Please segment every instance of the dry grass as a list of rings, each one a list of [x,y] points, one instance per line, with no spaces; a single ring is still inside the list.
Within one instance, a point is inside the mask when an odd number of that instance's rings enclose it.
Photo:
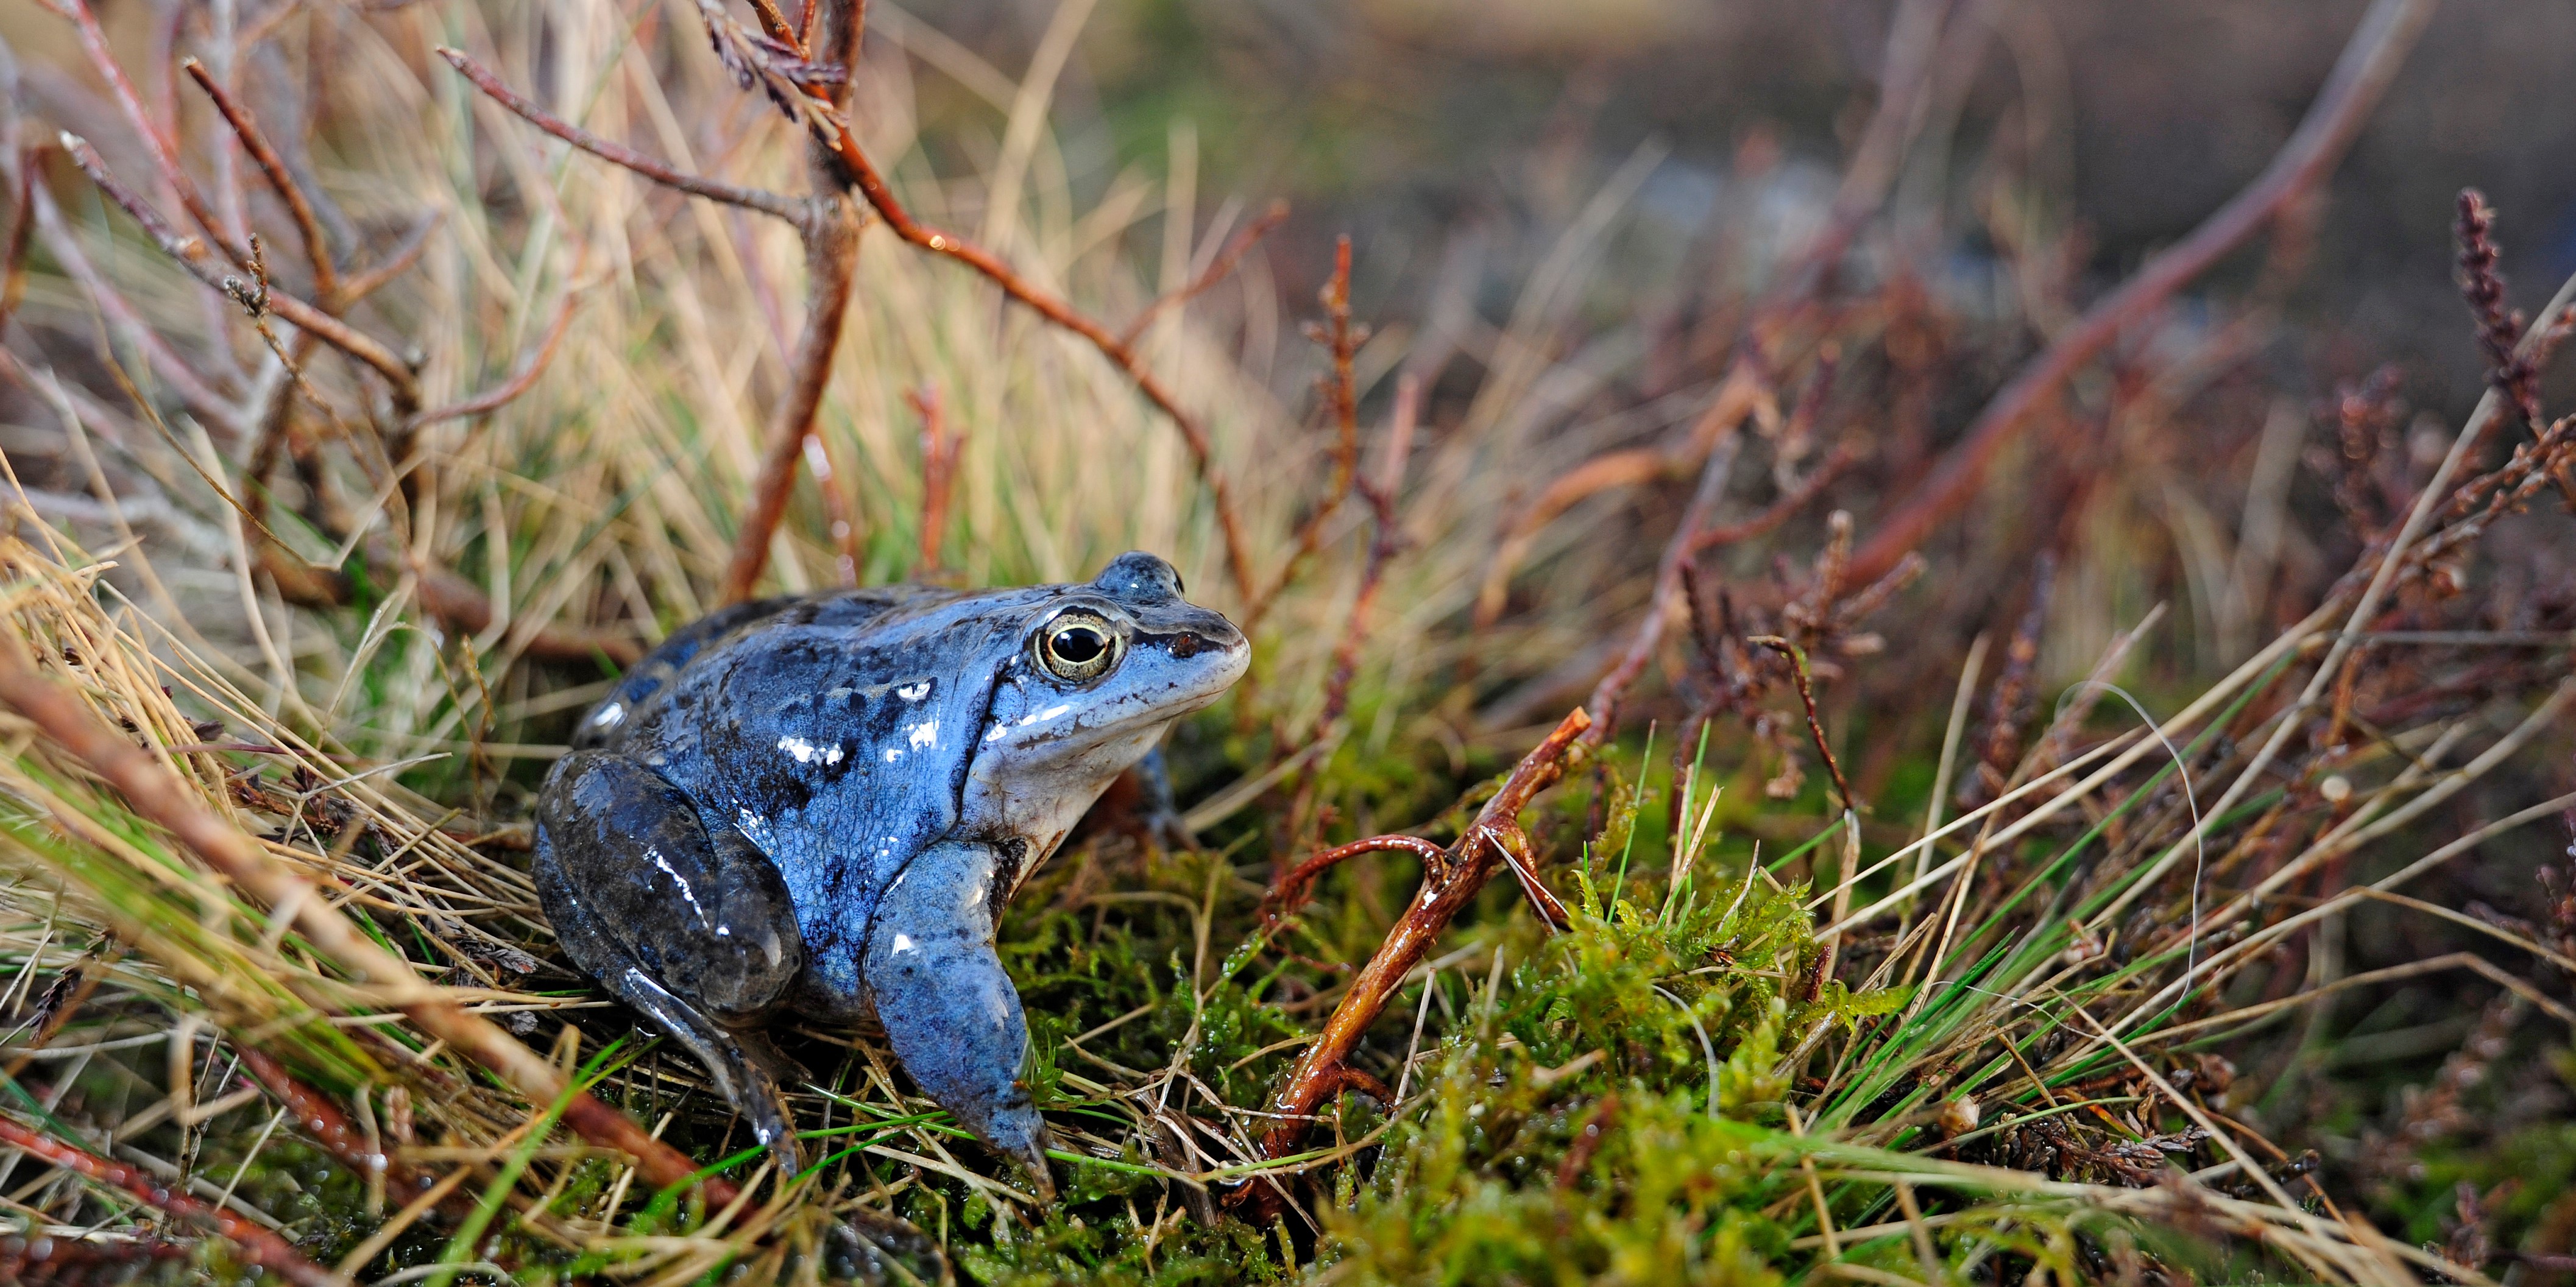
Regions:
[[[2253,489],[2212,441],[2230,378],[2272,319],[2272,273],[2226,325],[2163,327],[2111,384],[2031,421],[2038,448],[1996,458],[2027,506],[1978,507],[1917,590],[1847,578],[1856,525],[1803,512],[1810,499],[1891,510],[1934,459],[1960,370],[2011,369],[2029,319],[1974,288],[1934,289],[1874,220],[1906,148],[1874,127],[1823,227],[1891,265],[1850,285],[1812,281],[1779,245],[1733,245],[1695,312],[1723,337],[1586,321],[1584,291],[1657,157],[1643,151],[1560,229],[1499,322],[1386,328],[1316,400],[1285,394],[1336,365],[1294,338],[1312,307],[1276,298],[1263,259],[1145,329],[1141,354],[1207,428],[1261,576],[1279,577],[1354,440],[1405,541],[1372,560],[1372,505],[1344,504],[1315,529],[1319,553],[1261,618],[1255,682],[1179,745],[1215,853],[1166,855],[1107,838],[1068,854],[1022,896],[1004,940],[1039,1036],[1031,1072],[1064,1146],[1067,1202],[1041,1209],[909,1088],[865,1034],[801,1032],[799,1115],[827,1159],[803,1177],[770,1174],[687,1061],[664,1056],[556,960],[523,868],[525,798],[600,671],[564,638],[642,644],[713,606],[797,325],[801,245],[787,226],[674,194],[557,144],[475,92],[431,51],[460,46],[569,121],[729,181],[792,187],[800,141],[704,51],[695,4],[563,6],[263,9],[238,48],[193,17],[181,41],[237,87],[275,66],[317,69],[319,121],[269,84],[253,104],[320,182],[342,271],[363,272],[427,226],[419,257],[348,317],[416,358],[419,402],[440,407],[535,372],[506,405],[402,434],[384,382],[205,291],[37,146],[71,120],[147,201],[155,166],[71,55],[18,61],[11,155],[49,200],[9,323],[7,614],[41,672],[252,838],[247,882],[35,722],[0,722],[0,952],[9,1120],[285,1232],[305,1254],[370,1278],[810,1279],[856,1268],[836,1227],[873,1238],[888,1276],[1149,1281],[1817,1278],[1936,1282],[2270,1273],[2349,1282],[2482,1281],[2485,1256],[2393,1238],[2275,1137],[2315,1124],[2230,1093],[2223,1051],[2271,1063],[2268,1027],[2352,991],[2468,971],[2500,999],[2572,1024],[2557,931],[2402,894],[2575,801],[2539,790],[2566,726],[2568,603],[2522,581],[2576,424],[2533,414],[2560,298],[2526,331],[2473,288],[2500,385],[2440,458],[2401,459],[2388,389],[2355,389],[2336,412],[2335,515],[2292,514],[2287,477],[2304,418],[2282,410],[2248,438]],[[974,585],[1075,578],[1131,546],[1172,556],[1203,602],[1245,613],[1184,441],[1095,348],[880,230],[868,232],[811,470],[775,539],[771,583],[788,590],[914,574],[925,542],[924,390],[962,437],[940,573]],[[1047,131],[1049,72],[1003,77],[910,18],[885,15],[853,79],[861,140],[926,221],[972,229],[1032,282],[1114,320],[1199,277],[1248,216],[1203,210],[1187,129],[1155,167],[1077,176]],[[1472,839],[1480,786],[1625,653],[1598,727],[1514,839],[1573,910],[1555,935],[1498,897],[1455,899],[1458,927],[1378,985],[1334,1057],[1381,1086],[1282,1127],[1267,1098],[1414,889],[1403,870],[1338,870],[1297,917],[1265,916],[1269,885],[1317,844],[1386,827]],[[0,1198],[64,1269],[185,1275],[231,1264],[130,1189],[8,1155]],[[219,211],[246,211],[278,291],[309,291],[288,214],[234,163],[190,163]],[[723,1179],[664,1186],[583,1128],[569,1084],[610,1101]],[[2389,908],[2474,938],[2386,969],[2342,971],[2343,925]],[[915,138],[910,78],[933,65],[991,101],[990,134]],[[1911,5],[1889,48],[1891,96],[1933,82],[1938,6]],[[1997,266],[2033,315],[2073,316],[2041,245]],[[2509,1042],[2462,1065],[2404,1123],[2429,1140]],[[351,926],[440,986],[428,1002],[332,946]],[[1433,390],[1410,460],[1375,421],[1405,375]],[[423,1018],[430,1003],[492,1018],[517,1036],[476,1045]],[[173,132],[222,157],[223,122],[183,93]],[[306,563],[350,573],[338,604],[286,592]],[[2156,652],[2157,597],[2179,594],[2188,644]],[[2033,551],[2060,555],[2059,590],[2012,591]],[[263,504],[243,485],[264,440],[283,448]],[[2151,734],[2104,686],[2145,679]],[[2286,602],[2307,614],[2265,646],[2260,622]],[[2032,698],[2090,673],[2045,719]],[[2315,1028],[2274,1068],[2301,1078]],[[465,623],[453,578],[492,610]],[[118,48],[151,68],[139,21]]]

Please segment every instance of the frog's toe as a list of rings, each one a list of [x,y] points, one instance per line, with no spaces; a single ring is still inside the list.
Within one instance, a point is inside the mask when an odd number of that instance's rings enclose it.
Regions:
[[[1046,1166],[1047,1129],[1019,1075],[1027,1049],[1026,1022],[1018,995],[993,949],[992,897],[998,861],[993,849],[979,845],[948,841],[928,848],[910,863],[883,896],[871,925],[863,973],[893,1051],[920,1088],[984,1141],[1022,1164],[1043,1194],[1052,1195],[1052,1181]]]

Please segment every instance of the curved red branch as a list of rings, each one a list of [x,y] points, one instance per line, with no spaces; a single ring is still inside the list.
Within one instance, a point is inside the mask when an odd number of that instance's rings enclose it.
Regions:
[[[2117,337],[2315,188],[2335,166],[2384,92],[2434,8],[2433,0],[2379,0],[2364,18],[2301,124],[2257,179],[2199,225],[2188,237],[2150,258],[2135,275],[2087,311],[1998,392],[1925,482],[1893,512],[1878,520],[1871,538],[1855,553],[1848,575],[1855,582],[1874,581],[1975,498],[1987,472],[2005,446],[2045,408],[2066,379],[2109,348]]]

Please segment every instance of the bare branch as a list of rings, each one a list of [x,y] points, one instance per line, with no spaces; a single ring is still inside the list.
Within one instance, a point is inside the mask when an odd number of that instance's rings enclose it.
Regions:
[[[1371,611],[1383,584],[1385,569],[1401,549],[1404,541],[1395,502],[1407,464],[1419,410],[1420,386],[1417,377],[1407,372],[1400,380],[1390,424],[1386,454],[1376,480],[1358,479],[1355,486],[1372,511],[1374,530],[1357,596],[1333,656],[1333,667],[1326,682],[1325,699],[1316,727],[1318,738],[1341,718],[1346,709],[1362,643],[1367,636]]]
[[[1668,477],[1688,477],[1691,470],[1702,467],[1719,441],[1736,429],[1767,391],[1753,364],[1740,359],[1732,364],[1716,395],[1684,440],[1672,448],[1642,448],[1610,452],[1596,457],[1554,479],[1531,505],[1504,528],[1478,594],[1473,620],[1479,629],[1498,621],[1507,603],[1510,581],[1541,531],[1569,508],[1605,490],[1641,484]]]
[[[1357,476],[1357,395],[1354,366],[1357,347],[1366,337],[1366,327],[1354,327],[1350,313],[1351,244],[1347,234],[1337,238],[1334,273],[1319,294],[1327,316],[1323,325],[1308,324],[1307,334],[1326,349],[1330,374],[1319,383],[1337,433],[1332,451],[1333,470],[1321,502],[1297,530],[1290,553],[1276,580],[1250,603],[1243,614],[1242,628],[1253,631],[1320,545],[1324,528],[1348,498]]]
[[[906,210],[861,149],[844,113],[831,113],[828,136],[818,128],[818,135],[846,170],[849,179],[891,230],[908,243],[957,259],[988,278],[1007,295],[1055,325],[1085,339],[1128,376],[1142,394],[1170,419],[1182,436],[1204,487],[1210,492],[1226,554],[1229,577],[1247,604],[1256,600],[1257,589],[1230,484],[1214,463],[1211,442],[1200,423],[1181,407],[1173,393],[1147,367],[1131,345],[1067,303],[1027,282],[994,254],[954,234],[924,226]]]
[[[1847,445],[1839,447],[1792,490],[1778,497],[1761,513],[1742,521],[1702,530],[1693,537],[1690,553],[1695,556],[1707,550],[1756,538],[1777,529],[1818,496],[1834,481],[1860,460],[1860,453]]]
[[[1895,510],[1878,521],[1869,541],[1854,555],[1850,576],[1857,581],[1875,580],[1975,497],[1988,469],[2003,449],[2042,410],[2065,380],[2107,349],[2123,332],[2315,189],[2333,169],[2382,95],[2434,9],[2434,0],[2378,0],[2359,25],[2301,124],[2261,174],[2185,238],[2147,261],[2130,279],[2087,311],[1998,392],[1925,482]]]
[[[1289,205],[1284,199],[1274,200],[1261,216],[1232,237],[1204,272],[1181,287],[1157,298],[1145,306],[1121,333],[1119,339],[1122,344],[1132,346],[1159,315],[1198,296],[1230,276],[1245,254],[1289,215]]]
[[[259,130],[253,116],[212,75],[198,59],[183,58],[181,66],[213,102],[289,212],[307,252],[318,307],[335,314],[339,309],[341,285],[328,243],[312,205],[285,162]]]
[[[838,153],[820,135],[809,136],[807,166],[811,190],[800,225],[805,241],[809,304],[803,330],[789,364],[790,386],[771,419],[750,503],[739,527],[721,591],[722,602],[740,602],[751,596],[767,565],[772,540],[792,490],[798,458],[816,423],[847,313],[861,227],[858,209],[846,195],[847,177]],[[863,12],[856,0],[808,0],[822,15],[812,56],[846,67],[856,56]],[[806,86],[830,110],[846,106],[850,90],[846,79],[835,85]]]
[[[1426,856],[1423,887],[1351,984],[1316,1041],[1305,1050],[1281,1084],[1269,1107],[1279,1120],[1262,1141],[1264,1154],[1275,1159],[1295,1150],[1315,1111],[1344,1085],[1343,1063],[1400,985],[1447,926],[1501,866],[1510,866],[1528,889],[1535,883],[1506,844],[1527,844],[1515,820],[1537,794],[1563,776],[1567,758],[1592,722],[1581,708],[1570,712],[1540,744],[1525,755],[1456,841],[1435,859]],[[1422,852],[1420,840],[1388,835],[1344,846],[1301,866],[1298,871],[1321,870],[1317,863],[1375,849]],[[1244,1186],[1244,1198],[1258,1201],[1259,1186]]]
[[[1409,835],[1380,835],[1351,842],[1316,854],[1283,877],[1264,899],[1266,916],[1274,919],[1294,913],[1304,902],[1311,883],[1329,869],[1352,858],[1374,852],[1399,852],[1412,854],[1422,862],[1426,879],[1432,878],[1447,861],[1446,849],[1433,841]]]
[[[87,141],[66,131],[60,142],[76,163],[108,197],[134,218],[161,249],[208,286],[231,297],[247,287],[218,267],[200,239],[179,235],[143,199],[119,183]],[[377,371],[387,380],[400,410],[408,411],[417,401],[417,382],[409,364],[382,343],[306,302],[264,286],[256,293],[262,308]]]
[[[135,87],[116,60],[113,49],[88,0],[63,0],[60,11],[74,22],[84,51],[93,67],[109,87],[130,124],[148,148],[157,171],[191,217],[236,267],[248,265],[247,250],[225,241],[221,223],[183,167],[173,141],[163,134]]]
[[[175,1191],[169,1182],[129,1165],[103,1158],[5,1117],[0,1117],[0,1142],[97,1184],[123,1191],[130,1198],[187,1223],[208,1230],[232,1243],[244,1259],[302,1287],[338,1287],[344,1280],[313,1263],[279,1235],[249,1219]]]
[[[1682,569],[1689,561],[1694,542],[1722,495],[1740,443],[1740,429],[1734,422],[1724,424],[1703,465],[1700,480],[1677,528],[1661,555],[1650,603],[1625,654],[1597,683],[1586,708],[1603,712],[1586,735],[1587,744],[1598,746],[1616,730],[1618,707],[1626,690],[1645,669],[1671,619],[1688,611],[1683,599]],[[1721,390],[1720,403],[1727,401]]]
[[[484,392],[445,406],[423,412],[413,418],[406,428],[413,431],[441,421],[479,416],[497,409],[524,394],[544,372],[568,331],[574,313],[577,291],[567,288],[558,304],[556,314],[536,349],[530,353],[513,374],[500,384]]]
[[[366,298],[417,263],[427,248],[430,234],[438,227],[441,216],[434,211],[423,219],[395,250],[378,263],[344,279],[340,303],[345,308]]]
[[[692,195],[764,213],[802,227],[809,215],[804,203],[784,195],[687,174],[641,153],[562,120],[516,92],[460,50],[442,45],[437,52],[488,97],[542,130],[578,148],[660,184]]]

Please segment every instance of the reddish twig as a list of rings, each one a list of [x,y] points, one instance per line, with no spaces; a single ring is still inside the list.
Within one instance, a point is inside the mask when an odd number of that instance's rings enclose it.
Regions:
[[[851,182],[894,234],[911,244],[952,258],[978,271],[1011,298],[1054,325],[1082,337],[1130,378],[1139,391],[1167,417],[1181,434],[1202,483],[1209,492],[1225,550],[1229,578],[1247,604],[1255,600],[1257,587],[1230,484],[1214,462],[1212,445],[1204,429],[1145,364],[1132,345],[1060,299],[1030,284],[996,255],[955,234],[923,225],[904,207],[862,150],[844,112],[832,111],[812,128],[845,169]]]
[[[441,216],[434,211],[422,219],[393,252],[371,267],[358,271],[343,279],[341,303],[344,307],[355,305],[416,264],[428,247],[430,234],[438,226]]]
[[[1566,759],[1593,721],[1578,707],[1516,764],[1497,792],[1435,864],[1427,858],[1424,885],[1345,993],[1316,1041],[1307,1048],[1281,1084],[1269,1108],[1280,1119],[1261,1141],[1266,1156],[1280,1158],[1296,1149],[1317,1109],[1345,1084],[1345,1060],[1434,941],[1502,865],[1521,866],[1503,847],[1507,839],[1519,839],[1516,818],[1540,791],[1555,783],[1564,772]],[[1258,1186],[1245,1186],[1246,1196],[1267,1191]]]
[[[1357,347],[1366,339],[1366,328],[1353,326],[1350,313],[1351,244],[1347,234],[1337,238],[1334,273],[1318,294],[1327,321],[1307,324],[1306,336],[1326,349],[1330,373],[1318,383],[1337,434],[1332,452],[1333,469],[1320,504],[1296,532],[1290,553],[1276,580],[1247,607],[1242,625],[1247,632],[1254,629],[1320,546],[1324,528],[1348,498],[1357,476],[1357,395],[1354,364]]]
[[[950,433],[941,397],[935,388],[925,385],[906,392],[905,399],[921,420],[920,437],[924,490],[918,546],[918,565],[922,576],[936,575],[941,569],[942,550],[951,505],[956,464],[963,445],[963,432]]]
[[[1795,687],[1803,707],[1806,723],[1815,746],[1827,767],[1845,812],[1850,813],[1855,807],[1850,787],[1828,743],[1818,715],[1805,653],[1789,640],[1779,636],[1764,635],[1748,638],[1746,642],[1774,649],[1789,657],[1793,667]]]
[[[809,216],[808,203],[782,194],[737,185],[681,172],[662,162],[564,121],[515,91],[460,50],[442,45],[437,52],[480,90],[497,103],[547,133],[654,182],[688,194],[760,212],[803,227]]]
[[[1780,496],[1761,513],[1739,522],[1703,529],[1694,536],[1690,549],[1691,555],[1763,536],[1783,525],[1799,511],[1812,502],[1834,481],[1861,459],[1861,453],[1845,444],[1837,448],[1791,491]]]
[[[1375,480],[1355,478],[1353,485],[1372,511],[1374,530],[1357,595],[1334,654],[1333,668],[1327,679],[1324,704],[1315,728],[1318,739],[1344,714],[1373,605],[1383,585],[1385,571],[1404,543],[1395,503],[1405,473],[1418,416],[1420,388],[1416,375],[1401,375],[1390,423],[1386,452]]]
[[[136,1201],[231,1241],[246,1261],[305,1287],[345,1287],[345,1280],[310,1261],[282,1238],[254,1221],[173,1190],[168,1182],[132,1166],[106,1159],[4,1117],[0,1117],[0,1142],[100,1185],[120,1190]]]
[[[1474,619],[1481,628],[1499,619],[1507,602],[1509,581],[1540,532],[1573,505],[1601,492],[1687,476],[1707,459],[1720,437],[1769,393],[1761,347],[1768,332],[1822,287],[1866,221],[1884,204],[1921,118],[1917,109],[1930,84],[1932,64],[1940,45],[1944,6],[1934,0],[1905,0],[1892,19],[1878,79],[1880,96],[1820,232],[1799,253],[1797,261],[1754,306],[1742,330],[1748,341],[1727,370],[1716,401],[1685,440],[1672,449],[1644,448],[1604,453],[1551,482],[1534,503],[1505,528],[1479,594]],[[1820,373],[1802,407],[1811,416],[1829,381]],[[1592,709],[1603,711],[1603,737],[1615,722],[1615,713],[1595,702]]]
[[[412,418],[404,428],[409,432],[415,432],[429,425],[449,420],[477,417],[496,410],[526,393],[544,373],[568,331],[574,314],[577,290],[567,287],[558,303],[556,314],[537,346],[511,375],[501,383],[483,392],[450,404],[425,411]]]
[[[685,175],[547,115],[457,51],[442,48],[442,54],[490,96],[547,131],[668,186],[787,218],[804,232],[813,305],[791,367],[790,394],[773,420],[749,507],[738,531],[723,590],[725,601],[747,599],[767,565],[770,543],[792,487],[794,466],[817,410],[845,315],[857,235],[856,215],[841,194],[852,187],[905,242],[964,262],[1051,323],[1084,338],[1117,366],[1177,427],[1214,505],[1232,581],[1248,603],[1256,589],[1230,485],[1214,464],[1211,440],[1126,341],[1052,295],[1031,285],[993,254],[954,234],[930,228],[911,216],[864,153],[848,120],[849,81],[846,74],[799,80],[792,88],[803,99],[779,104],[808,128],[814,142],[809,162],[815,195],[806,202]],[[811,0],[804,30],[790,31],[774,4],[759,14],[767,34],[805,68],[848,68],[855,59],[861,12],[853,0]],[[713,25],[722,14],[709,14],[711,34],[746,88],[754,68],[732,66],[733,44]],[[763,78],[774,99],[785,91]]]
[[[1711,453],[1734,432],[1767,391],[1750,362],[1740,360],[1731,367],[1710,405],[1681,442],[1672,448],[1643,448],[1604,453],[1553,480],[1530,506],[1505,526],[1478,594],[1473,620],[1480,630],[1499,620],[1507,603],[1510,580],[1541,531],[1572,506],[1603,491],[1688,475],[1711,459]]]
[[[228,241],[219,220],[181,164],[174,142],[166,136],[115,58],[112,45],[87,0],[59,0],[58,12],[74,21],[83,49],[94,70],[106,82],[131,126],[144,143],[157,172],[192,220],[211,238],[235,267],[247,265],[247,250]]]
[[[750,599],[767,565],[773,537],[792,490],[796,463],[806,438],[813,433],[847,315],[861,227],[858,210],[845,194],[851,174],[842,151],[818,134],[809,141],[807,167],[810,190],[800,228],[805,244],[809,303],[803,329],[789,365],[791,379],[787,397],[775,408],[749,504],[738,531],[721,594],[724,603]],[[809,0],[810,7],[822,11],[811,60],[845,68],[855,64],[864,16],[861,0]],[[838,120],[849,102],[850,86],[845,77],[836,83],[805,85],[804,90]]]
[[[137,221],[163,252],[184,266],[205,285],[238,301],[252,289],[219,267],[200,239],[177,234],[150,205],[116,179],[93,148],[79,136],[63,133],[61,143],[77,165],[105,195]],[[417,405],[416,376],[408,363],[391,348],[312,305],[262,283],[255,292],[258,306],[378,372],[385,379],[399,412],[406,415]]]
[[[2534,356],[2521,352],[2519,341],[2524,328],[2520,316],[2508,307],[2505,283],[2497,268],[2502,253],[2493,236],[2495,212],[2476,188],[2463,189],[2457,198],[2458,213],[2455,225],[2462,291],[2477,324],[2479,345],[2486,358],[2488,381],[2535,431],[2545,423],[2539,399],[2538,364]]]
[[[1850,575],[1855,582],[1876,580],[1975,497],[1987,471],[2006,445],[2045,408],[2066,379],[2109,348],[2119,335],[2294,205],[2328,176],[2389,84],[2435,6],[2432,0],[2377,0],[2355,31],[2336,66],[2297,129],[2258,177],[2181,241],[2151,257],[2134,275],[2065,330],[1998,392],[1921,487],[1877,523],[1871,539],[1854,555]]]
[[[1684,610],[1682,570],[1690,560],[1693,543],[1722,495],[1740,442],[1737,423],[1724,422],[1704,461],[1700,480],[1677,528],[1662,553],[1647,611],[1627,650],[1597,684],[1585,707],[1602,712],[1586,737],[1587,745],[1599,745],[1615,731],[1619,705],[1628,686],[1635,681],[1653,655],[1678,607]],[[1722,389],[1719,402],[1729,401]]]
[[[425,1033],[457,1050],[533,1103],[567,1102],[563,1121],[590,1143],[631,1155],[642,1179],[658,1187],[695,1183],[696,1163],[596,1098],[567,1084],[561,1071],[484,1017],[462,1009],[447,991],[422,980],[410,962],[368,937],[337,910],[348,891],[332,893],[270,855],[259,843],[213,810],[153,755],[93,713],[79,696],[32,669],[21,644],[0,647],[0,699],[121,792],[137,813],[166,829],[243,893],[287,915],[312,951],[334,962],[373,999],[402,1013]],[[736,1188],[710,1179],[703,1184],[711,1202],[730,1202]],[[139,931],[134,941],[149,951],[154,940]]]
[[[386,1189],[407,1202],[434,1187],[437,1178],[408,1164],[360,1131],[330,1097],[299,1081],[271,1054],[255,1047],[236,1046],[244,1068],[288,1111],[289,1118],[310,1138],[362,1177],[381,1172]],[[472,1194],[458,1193],[440,1205],[452,1215],[462,1215],[476,1207]]]
[[[1413,836],[1397,834],[1364,838],[1318,853],[1285,875],[1264,898],[1266,919],[1275,919],[1292,914],[1303,905],[1312,882],[1329,869],[1349,859],[1372,852],[1401,852],[1413,854],[1423,863],[1426,879],[1447,863],[1447,850],[1435,842]]]
[[[180,65],[214,104],[290,214],[306,250],[312,272],[316,306],[327,312],[337,313],[341,306],[341,283],[323,230],[309,199],[283,159],[261,133],[252,114],[229,93],[196,58],[182,58]]]
[[[1156,317],[1197,297],[1231,275],[1244,255],[1264,237],[1286,219],[1289,213],[1288,203],[1282,199],[1273,201],[1263,214],[1231,238],[1203,273],[1186,284],[1151,301],[1130,322],[1118,337],[1121,345],[1133,346]]]

